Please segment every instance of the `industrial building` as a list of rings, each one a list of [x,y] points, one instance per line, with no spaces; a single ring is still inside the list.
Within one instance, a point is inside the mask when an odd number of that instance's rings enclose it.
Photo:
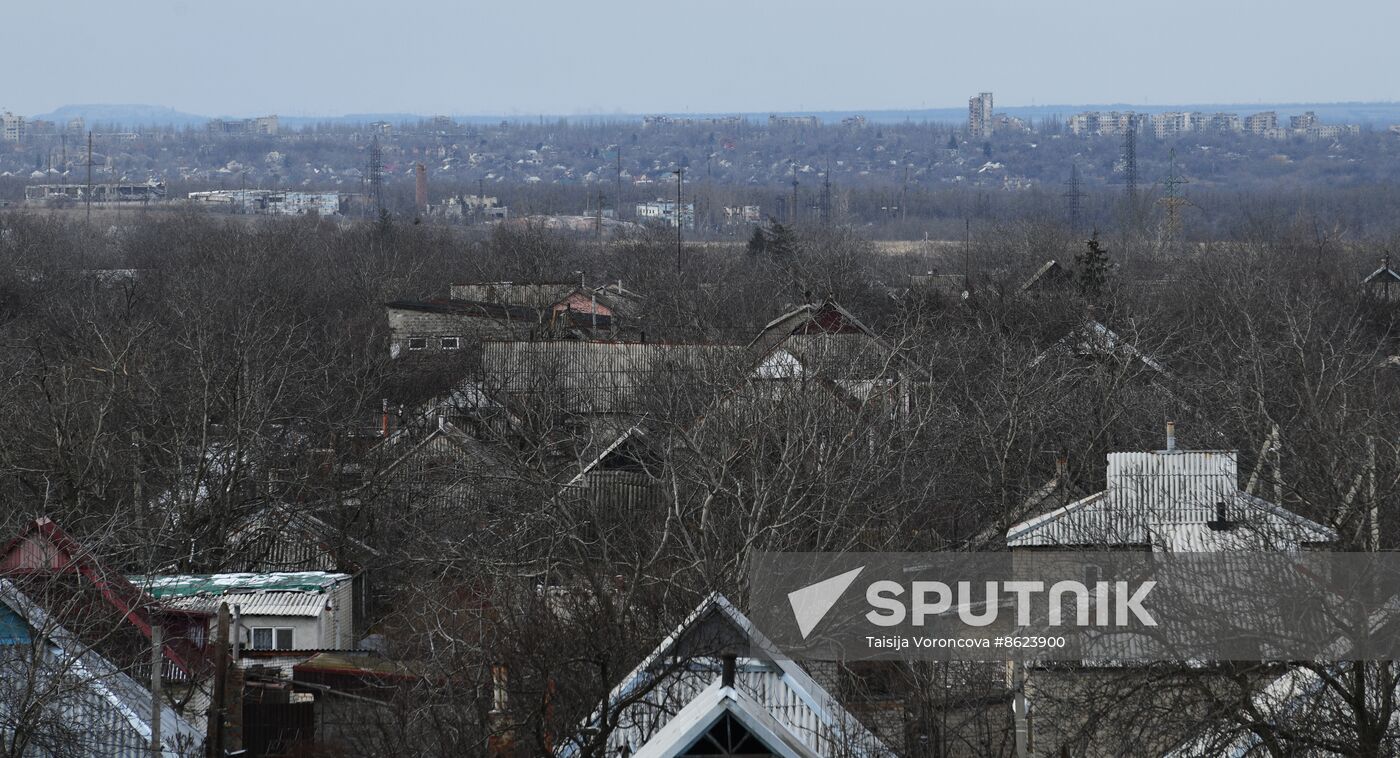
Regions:
[[[277,135],[279,130],[278,117],[273,115],[253,118],[225,120],[226,119],[214,119],[209,122],[207,128],[211,134],[236,136],[251,135],[273,136]]]
[[[322,216],[341,214],[348,197],[340,193],[331,192],[280,191],[261,189],[242,189],[238,190],[220,190],[188,193],[188,198],[193,203],[217,208],[228,212],[267,215],[301,215],[314,214]]]
[[[146,182],[144,183],[100,183],[91,185],[91,201],[95,203],[146,203],[166,200],[166,184],[162,182]],[[88,200],[89,185],[77,183],[71,184],[39,184],[25,187],[25,196],[27,201],[39,203],[55,203],[64,201],[84,202]]]
[[[679,220],[677,218],[677,202],[668,200],[659,199],[651,202],[636,204],[636,217],[641,223],[654,222],[660,222],[667,226],[675,227],[679,224],[688,229],[693,229],[695,224],[694,203],[685,203],[680,205]]]

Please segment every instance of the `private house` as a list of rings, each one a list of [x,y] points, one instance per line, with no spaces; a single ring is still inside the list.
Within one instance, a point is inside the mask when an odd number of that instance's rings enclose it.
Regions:
[[[1049,259],[1019,288],[1019,292],[1037,294],[1047,292],[1063,291],[1071,284],[1073,276],[1069,269],[1054,259]]]
[[[1362,282],[1369,296],[1389,302],[1400,297],[1400,272],[1397,272],[1390,267],[1390,257],[1387,255],[1381,259],[1379,268],[1364,278]]]
[[[242,573],[154,576],[134,576],[129,579],[170,609],[214,615],[222,603],[238,613],[241,629],[241,644],[252,650],[296,650],[347,649],[355,646],[353,578],[348,574],[307,571],[303,572]]]
[[[413,355],[451,355],[463,350],[481,339],[524,339],[542,331],[543,320],[538,309],[527,306],[438,299],[424,300],[397,300],[385,304],[390,332],[390,355],[395,358]]]
[[[1295,551],[1337,540],[1336,531],[1238,488],[1237,452],[1178,449],[1173,426],[1169,425],[1166,449],[1160,451],[1111,453],[1108,457],[1107,489],[1013,525],[1006,533],[1006,545],[1013,549],[1061,548],[1126,549],[1178,552],[1206,552],[1224,550],[1272,550]]]
[[[165,607],[106,564],[47,517],[35,519],[0,551],[0,575],[40,606],[55,623],[62,624],[113,663],[128,672],[149,671],[149,651],[153,625],[162,627],[166,678],[176,682],[192,683],[204,677],[208,669],[206,653],[209,614],[199,610]]]
[[[165,701],[156,708],[150,688],[84,642],[9,579],[0,578],[0,744],[22,756],[132,757],[193,758],[204,755],[204,732],[182,716]],[[153,735],[159,725],[159,749],[153,749]]]
[[[584,754],[623,755],[635,758],[673,758],[685,756],[765,756],[787,758],[823,758],[837,755],[858,758],[893,757],[894,753],[795,661],[762,652],[775,649],[761,631],[722,595],[709,596],[617,686],[575,735],[566,738],[555,752],[556,758],[578,758]],[[601,737],[598,730],[605,723],[613,728]]]
[[[902,351],[887,342],[834,300],[828,299],[820,303],[802,305],[768,323],[748,345],[751,363],[750,387],[769,387],[775,391],[784,386],[804,386],[811,381],[824,385],[850,403],[860,405],[872,400],[888,403],[895,414],[906,415],[911,411],[911,385],[929,380],[927,372]]]

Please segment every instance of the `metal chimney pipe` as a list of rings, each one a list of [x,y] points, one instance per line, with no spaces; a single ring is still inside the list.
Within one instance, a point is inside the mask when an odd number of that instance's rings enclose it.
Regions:
[[[1166,437],[1167,441],[1166,446],[1166,450],[1170,452],[1176,451],[1176,440],[1175,421],[1168,421],[1166,424]]]
[[[736,673],[736,656],[732,654],[725,654],[722,659],[722,679],[721,684],[725,687],[733,687],[735,683]]]

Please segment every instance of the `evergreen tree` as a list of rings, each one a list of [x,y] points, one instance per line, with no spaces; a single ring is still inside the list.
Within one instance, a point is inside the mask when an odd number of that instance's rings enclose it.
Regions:
[[[1086,249],[1075,256],[1076,270],[1075,280],[1077,289],[1082,296],[1092,298],[1102,294],[1108,283],[1111,266],[1107,251],[1102,248],[1097,238],[1097,229],[1086,243]]]
[[[747,244],[747,251],[750,256],[761,256],[766,253],[768,241],[763,229],[756,226]]]
[[[784,260],[794,257],[797,251],[797,238],[791,227],[774,221],[766,235],[766,252],[775,259]]]

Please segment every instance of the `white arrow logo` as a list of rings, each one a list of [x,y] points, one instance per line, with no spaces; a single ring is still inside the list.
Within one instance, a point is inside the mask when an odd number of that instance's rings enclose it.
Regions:
[[[804,640],[826,615],[863,570],[864,566],[821,581],[789,593],[788,597],[801,634]]]

